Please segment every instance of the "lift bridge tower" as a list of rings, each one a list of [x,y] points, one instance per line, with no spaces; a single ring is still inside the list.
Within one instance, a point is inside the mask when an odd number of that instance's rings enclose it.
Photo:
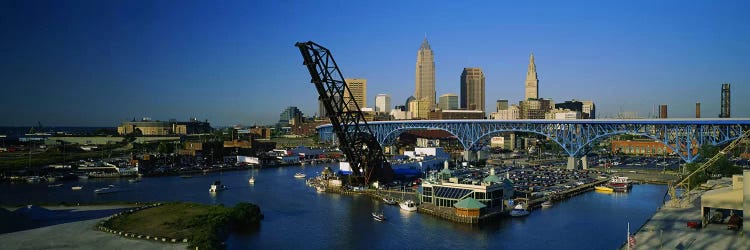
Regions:
[[[359,181],[367,185],[374,181],[390,181],[393,177],[393,172],[390,165],[386,160],[382,149],[366,121],[364,116],[354,98],[349,98],[352,94],[344,80],[345,79],[328,49],[309,40],[308,42],[299,42],[294,45],[299,48],[304,60],[303,64],[306,66],[312,78],[311,81],[314,85],[319,95],[319,99],[323,105],[332,125],[334,133],[339,141],[339,145],[351,167],[353,176]]]

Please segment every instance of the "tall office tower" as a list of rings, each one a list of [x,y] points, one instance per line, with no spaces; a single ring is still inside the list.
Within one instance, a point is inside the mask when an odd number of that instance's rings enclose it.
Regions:
[[[731,104],[730,97],[730,84],[728,83],[724,83],[722,84],[721,97],[721,111],[719,117],[722,118],[729,118],[731,117],[730,110],[731,110],[730,105]]]
[[[508,101],[509,100],[497,100],[496,103],[496,111],[505,110],[507,110],[509,106]]]
[[[538,99],[538,85],[539,81],[537,75],[533,52],[530,56],[530,62],[528,68],[525,86],[525,100],[534,99]]]
[[[375,103],[375,111],[377,112],[386,113],[390,113],[391,107],[391,99],[390,95],[386,94],[379,94],[376,96]]]
[[[595,119],[596,117],[596,112],[595,105],[593,101],[580,101],[583,103],[582,110],[583,114],[584,112],[584,119]]]
[[[438,108],[442,110],[458,110],[459,108],[459,99],[458,95],[450,93],[446,94],[444,94],[439,97]]]
[[[461,77],[460,93],[461,97],[461,108],[468,110],[478,110],[485,111],[485,76],[480,68],[464,68]]]
[[[434,109],[436,100],[435,83],[435,71],[434,56],[426,37],[425,37],[417,53],[416,70],[415,92],[414,96],[416,100],[420,100],[426,98],[430,104],[429,109]]]
[[[668,118],[667,107],[667,105],[663,104],[665,105],[659,105],[659,118],[664,119]]]
[[[367,107],[367,103],[366,99],[367,93],[366,89],[367,85],[367,80],[362,78],[346,78],[345,82],[351,93],[353,97],[360,109]],[[349,109],[353,111],[357,109],[354,104],[348,101],[351,97],[346,90],[344,93],[344,98],[345,102],[349,103]]]
[[[303,117],[303,114],[297,107],[293,106],[289,106],[285,110],[284,109],[280,115],[279,123],[281,126],[285,126],[290,124],[291,123],[296,119]]]
[[[695,112],[696,118],[700,118],[701,114],[700,113],[701,109],[700,111],[700,102],[697,102],[696,105],[696,110]]]

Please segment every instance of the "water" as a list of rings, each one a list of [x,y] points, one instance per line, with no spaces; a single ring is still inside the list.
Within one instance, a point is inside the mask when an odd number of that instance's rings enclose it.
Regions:
[[[0,204],[11,204],[50,202],[153,201],[187,201],[231,205],[243,201],[259,204],[265,216],[259,229],[246,235],[231,235],[227,242],[229,249],[293,249],[297,248],[312,249],[426,249],[478,249],[616,249],[624,242],[629,221],[634,232],[660,207],[666,187],[659,185],[636,185],[629,194],[589,192],[567,200],[555,203],[552,208],[535,210],[526,218],[504,218],[482,227],[454,223],[424,214],[402,212],[397,206],[389,206],[365,196],[353,196],[319,193],[305,185],[304,180],[293,178],[294,173],[301,171],[312,177],[322,170],[321,165],[303,168],[297,167],[277,168],[197,175],[192,178],[169,177],[147,178],[132,184],[124,180],[91,179],[78,182],[68,182],[62,187],[47,187],[47,183],[33,184],[0,183]],[[101,195],[94,194],[93,189],[113,184],[129,190],[124,192]],[[208,194],[209,184],[219,179],[230,189],[215,195]],[[373,221],[370,212],[382,209],[387,219],[383,222]],[[80,191],[72,191],[69,187],[80,184],[85,188]],[[255,175],[256,183],[251,186],[246,180]]]

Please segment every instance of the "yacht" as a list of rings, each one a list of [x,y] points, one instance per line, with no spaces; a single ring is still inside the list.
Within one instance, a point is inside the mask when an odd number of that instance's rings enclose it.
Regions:
[[[407,200],[399,203],[399,205],[401,209],[406,211],[411,212],[417,211],[417,206],[415,202],[411,200]]]
[[[511,210],[510,215],[510,216],[515,217],[519,217],[526,216],[530,214],[530,212],[525,209],[524,208],[523,204],[519,204],[515,206],[513,210]]]
[[[254,176],[251,176],[249,180],[248,179],[249,184],[254,184],[255,183],[255,179]]]
[[[219,191],[225,190],[228,188],[224,185],[222,185],[220,181],[215,181],[211,186],[209,190],[209,192],[214,193],[221,192]]]
[[[135,183],[140,182],[140,179],[129,179],[128,182],[131,183]]]
[[[306,175],[304,173],[300,172],[296,173],[294,176],[295,178],[299,178],[301,179],[306,177]]]
[[[386,219],[382,211],[380,212],[373,212],[372,215],[374,220],[379,221],[384,221]]]
[[[97,194],[104,194],[117,192],[121,191],[119,188],[114,185],[110,185],[107,187],[96,189],[93,191]]]
[[[395,205],[397,203],[396,200],[395,200],[391,198],[385,198],[384,196],[383,200],[386,204],[391,205]]]
[[[552,207],[553,203],[552,204],[551,200],[548,200],[542,203],[541,204],[542,208],[547,208]]]
[[[326,188],[323,186],[316,186],[316,191],[320,193],[322,193],[326,191]]]
[[[81,190],[82,188],[82,186],[73,186],[72,185],[71,190]]]

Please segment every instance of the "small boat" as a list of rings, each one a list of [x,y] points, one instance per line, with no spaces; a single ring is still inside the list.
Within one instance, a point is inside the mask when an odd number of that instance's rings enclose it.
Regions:
[[[59,187],[63,185],[64,184],[52,184],[48,185],[48,187]]]
[[[254,184],[255,183],[255,179],[254,176],[251,176],[249,180],[248,179],[249,184]]]
[[[72,185],[71,190],[81,190],[82,188],[82,186],[73,186]]]
[[[326,191],[326,188],[323,186],[316,186],[316,191],[320,193],[322,193]]]
[[[374,220],[378,221],[382,221],[386,220],[386,219],[382,211],[380,212],[373,212],[372,215]]]
[[[397,204],[396,200],[395,200],[391,198],[386,198],[384,197],[383,199],[384,203],[388,204],[389,205],[393,205]]]
[[[222,185],[220,181],[215,181],[211,186],[209,190],[209,192],[214,193],[221,192],[219,191],[225,190],[228,188],[224,185]]]
[[[615,190],[611,188],[606,186],[596,186],[595,189],[597,191],[608,192],[612,192]]]
[[[530,212],[525,209],[523,204],[519,204],[515,206],[513,210],[512,211],[511,209],[510,216],[515,217],[519,217],[526,216],[530,214]]]
[[[96,189],[93,191],[97,194],[105,194],[117,192],[121,191],[119,188],[114,185],[110,185],[107,187]]]
[[[140,182],[140,179],[129,179],[128,182],[131,183],[135,183]]]
[[[294,177],[295,178],[299,178],[301,179],[306,177],[306,175],[304,173],[300,172],[299,172],[295,174]]]
[[[406,201],[399,203],[399,205],[401,209],[406,211],[411,212],[417,211],[417,206],[415,202],[411,200],[406,200]]]
[[[548,200],[542,203],[541,204],[542,208],[547,208],[552,207],[553,203],[552,204],[551,200]]]
[[[87,179],[90,177],[87,175],[79,175],[78,178],[81,179]]]

